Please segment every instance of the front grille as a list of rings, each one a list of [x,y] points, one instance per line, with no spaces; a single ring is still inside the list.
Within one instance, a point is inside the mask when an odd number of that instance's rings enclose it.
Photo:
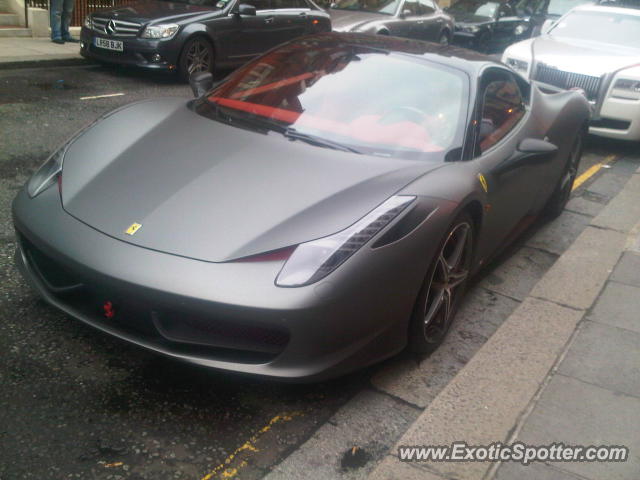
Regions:
[[[119,37],[136,37],[142,25],[139,23],[132,22],[107,18],[93,17],[92,20],[93,30],[110,36]]]
[[[154,312],[153,316],[155,325],[162,335],[172,341],[248,351],[275,356],[283,351],[289,340],[289,335],[285,330],[253,322],[229,320],[204,314],[199,314],[183,310],[164,310]]]
[[[564,89],[568,89],[576,87],[582,89],[586,92],[587,98],[591,101],[597,100],[601,79],[601,77],[591,76],[564,71],[542,64],[538,64],[534,77],[534,80],[558,87]]]
[[[32,270],[56,300],[79,313],[79,318],[88,318],[90,323],[103,325],[113,332],[125,334],[144,341],[164,351],[218,360],[251,364],[265,363],[272,360],[284,350],[289,341],[289,333],[284,329],[245,320],[222,319],[215,315],[195,313],[187,309],[172,309],[160,304],[158,299],[147,299],[116,286],[99,283],[82,278],[40,249],[22,235],[18,234],[20,245]],[[111,303],[113,317],[106,317],[104,308],[107,302]],[[163,304],[165,299],[159,299]]]
[[[54,259],[46,255],[23,236],[19,236],[21,247],[32,266],[46,284],[49,289],[55,292],[70,290],[81,286],[81,281],[75,274],[67,269]]]

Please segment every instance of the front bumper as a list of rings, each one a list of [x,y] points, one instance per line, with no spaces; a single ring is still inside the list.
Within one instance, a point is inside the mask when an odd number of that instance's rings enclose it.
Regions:
[[[313,381],[342,374],[381,360],[400,351],[406,344],[407,325],[431,252],[422,235],[409,235],[403,248],[381,247],[374,256],[366,246],[322,282],[302,288],[279,288],[273,284],[283,261],[222,263],[210,263],[158,252],[126,243],[102,234],[68,214],[62,209],[57,188],[51,187],[32,200],[22,188],[13,204],[14,222],[20,242],[16,257],[17,265],[30,283],[49,303],[89,325],[122,339],[173,358],[213,368],[286,379]],[[422,264],[409,256],[419,243]],[[436,220],[434,228],[447,227]],[[107,315],[110,310],[116,311],[112,319]]]
[[[640,100],[635,100],[611,97],[607,97],[601,106],[599,118],[593,121],[590,127],[589,132],[595,135],[616,139],[636,141],[640,139]]]
[[[634,141],[640,140],[640,100],[636,100],[617,98],[610,95],[610,89],[605,89],[607,95],[600,105],[597,98],[589,102],[592,108],[592,115],[589,133],[599,136],[616,139]],[[535,81],[535,82],[543,92],[549,93],[564,92],[564,89],[543,82]]]
[[[110,37],[82,26],[80,38],[81,42],[80,51],[82,56],[104,62],[132,66],[160,71],[173,71],[177,68],[180,46],[177,37],[169,40],[161,40],[145,39],[137,37]],[[119,52],[97,47],[94,44],[94,38],[101,38],[123,42],[123,51]],[[160,55],[160,60],[154,60],[153,55]]]

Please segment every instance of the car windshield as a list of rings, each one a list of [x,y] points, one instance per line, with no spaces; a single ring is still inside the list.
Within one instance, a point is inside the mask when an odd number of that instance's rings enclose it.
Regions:
[[[544,10],[545,0],[520,0],[512,7],[518,16],[526,16],[540,13]]]
[[[573,8],[585,4],[594,3],[593,1],[587,0],[550,0],[547,9],[547,14],[553,16],[557,16],[559,17],[563,15]]]
[[[366,47],[335,42],[314,47],[307,41],[281,47],[244,67],[208,95],[208,105],[216,114],[216,118],[241,127],[287,134],[311,136],[319,146],[341,146],[345,149],[373,155],[418,159],[431,155],[440,159],[443,153],[461,145],[462,127],[468,101],[468,79],[462,72],[442,65]]]
[[[494,18],[500,4],[497,2],[487,2],[463,0],[454,4],[454,5],[447,10],[455,15],[455,14],[470,13],[475,16],[489,18]]]
[[[360,11],[393,15],[396,11],[400,0],[339,0],[336,2],[331,4],[331,8],[337,10]]]
[[[609,12],[597,11],[576,11],[569,14],[554,26],[549,35],[556,37],[565,37],[621,46],[634,47],[640,46],[640,16]]]

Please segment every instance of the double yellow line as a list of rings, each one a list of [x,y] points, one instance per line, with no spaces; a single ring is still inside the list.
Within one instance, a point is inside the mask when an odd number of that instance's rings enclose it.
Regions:
[[[600,169],[614,161],[617,157],[612,154],[605,157],[601,162],[596,164],[592,166],[575,179],[572,191],[578,188],[585,182],[599,171]]]

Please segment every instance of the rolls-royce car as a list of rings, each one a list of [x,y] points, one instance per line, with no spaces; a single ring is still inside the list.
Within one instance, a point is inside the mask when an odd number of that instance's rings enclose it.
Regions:
[[[81,32],[81,55],[101,61],[129,65],[157,70],[176,71],[186,81],[191,73],[211,71],[216,67],[230,67],[237,66],[279,44],[299,36],[331,30],[329,16],[311,0],[144,0],[130,5],[99,11],[86,16]]]
[[[448,331],[470,275],[497,253],[535,214],[559,215],[567,201],[579,163],[590,106],[577,90],[548,96],[502,64],[468,50],[379,35],[326,33],[291,41],[246,64],[216,86],[210,73],[195,74],[191,80],[197,99],[163,98],[130,104],[102,117],[59,147],[18,193],[12,208],[19,246],[15,261],[27,280],[51,305],[104,332],[168,356],[212,368],[287,379],[316,380],[348,372],[394,355],[406,347],[417,353],[434,352]]]
[[[502,60],[522,75],[533,80],[543,91],[552,92],[580,89],[585,91],[593,111],[589,132],[594,134],[617,139],[640,140],[640,9],[589,5],[577,7],[562,17],[542,36],[512,45],[504,52]]]
[[[435,42],[446,45],[450,43],[453,33],[453,19],[439,7],[435,0],[339,0],[331,4],[330,13],[332,24],[332,30],[340,32],[354,32],[397,36]]]

